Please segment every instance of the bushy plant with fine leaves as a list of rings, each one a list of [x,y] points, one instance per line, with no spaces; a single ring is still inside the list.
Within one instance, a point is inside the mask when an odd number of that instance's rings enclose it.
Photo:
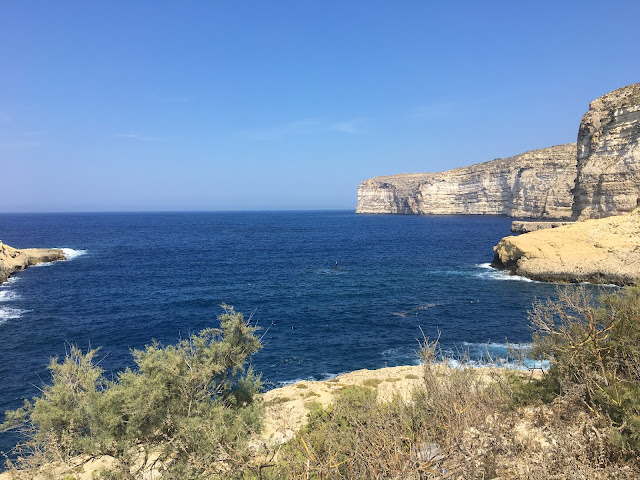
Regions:
[[[28,436],[23,448],[38,455],[22,458],[18,466],[22,469],[39,464],[71,464],[99,457],[113,457],[115,463],[105,477],[129,479],[141,478],[144,472],[151,470],[162,472],[162,478],[213,478],[245,468],[247,456],[245,445],[250,435],[260,430],[263,412],[261,404],[255,396],[260,388],[260,380],[246,364],[252,355],[261,348],[256,329],[231,307],[223,305],[224,313],[218,317],[220,328],[208,328],[181,341],[176,345],[162,346],[156,343],[132,352],[137,367],[120,372],[113,380],[106,379],[103,371],[96,363],[97,350],[82,351],[74,345],[62,363],[54,358],[50,363],[51,383],[43,387],[40,396],[26,402],[22,408],[8,412],[2,429],[19,428]]]
[[[551,364],[550,369],[539,384],[546,397],[568,399],[587,408],[589,412],[612,422],[617,443],[636,452],[640,452],[640,287],[633,286],[611,294],[602,293],[596,297],[585,287],[569,287],[559,291],[559,300],[536,303],[530,315],[534,331],[532,353],[540,359],[548,359]]]

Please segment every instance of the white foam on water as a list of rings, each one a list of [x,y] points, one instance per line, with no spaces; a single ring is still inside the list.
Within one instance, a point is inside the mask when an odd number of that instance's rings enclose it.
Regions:
[[[491,362],[487,361],[469,360],[462,361],[452,358],[448,358],[441,362],[452,368],[465,368],[469,367],[474,368],[494,368],[523,371],[534,370],[547,370],[550,366],[550,362],[546,360],[542,361],[527,359],[525,359],[524,363],[517,362],[497,361]]]
[[[477,347],[499,349],[507,349],[510,347],[516,350],[526,350],[530,349],[532,345],[531,343],[511,344],[507,343],[489,342],[479,342],[481,343],[467,342],[466,341],[461,343],[467,347]]]
[[[21,298],[19,295],[12,291],[8,290],[2,290],[4,291],[0,291],[0,302],[7,302],[20,299]]]
[[[519,281],[535,283],[543,283],[522,276],[514,275],[505,270],[499,270],[492,267],[490,263],[483,263],[475,265],[477,267],[487,271],[476,273],[475,277],[482,278],[491,280],[510,281]]]
[[[0,285],[0,288],[9,288],[12,284],[16,283],[19,279],[19,277],[13,276],[11,277],[9,277],[5,282]]]
[[[37,264],[36,264],[31,267],[46,267],[54,265],[57,262],[42,262]]]
[[[2,307],[0,310],[0,324],[4,324],[7,320],[20,318],[23,314],[31,311],[32,310],[17,309],[19,308]]]
[[[79,250],[68,248],[61,248],[65,257],[67,260],[71,260],[88,253],[87,250]]]

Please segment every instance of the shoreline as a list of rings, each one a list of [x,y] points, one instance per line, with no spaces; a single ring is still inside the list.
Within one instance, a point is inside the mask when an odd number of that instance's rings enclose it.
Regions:
[[[0,284],[6,282],[13,273],[21,271],[31,266],[43,263],[67,260],[62,249],[33,248],[23,249],[17,249],[9,246],[0,241]]]
[[[626,286],[635,284],[640,278],[640,273],[636,265],[640,262],[640,254],[638,240],[640,236],[640,209],[636,208],[631,213],[603,218],[584,220],[550,229],[545,229],[503,238],[494,248],[494,258],[490,266],[534,280],[549,282],[611,284]]]

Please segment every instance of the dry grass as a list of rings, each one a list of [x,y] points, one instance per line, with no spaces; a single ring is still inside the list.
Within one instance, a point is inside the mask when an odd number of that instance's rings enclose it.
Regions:
[[[307,425],[279,451],[277,464],[264,474],[269,478],[346,479],[354,478],[387,479],[525,479],[640,479],[640,469],[636,460],[612,441],[612,424],[603,418],[592,415],[565,396],[548,405],[538,403],[516,408],[517,387],[532,380],[529,373],[479,370],[468,367],[446,368],[433,362],[437,355],[437,343],[425,342],[422,351],[424,363],[420,385],[412,387],[411,395],[394,395],[390,398],[380,397],[373,386],[382,384],[376,376],[373,382],[362,381],[336,395],[333,403],[326,407],[319,405],[310,413]]]

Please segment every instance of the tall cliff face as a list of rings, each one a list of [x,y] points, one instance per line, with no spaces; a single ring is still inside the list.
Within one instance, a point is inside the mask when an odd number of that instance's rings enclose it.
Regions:
[[[572,143],[528,152],[505,159],[499,159],[439,173],[403,174],[372,178],[361,183],[358,190],[358,204],[356,213],[443,214],[502,214],[515,217],[562,219],[571,217],[573,200],[571,193],[576,178],[576,144]]]
[[[640,82],[619,89],[602,96],[590,103],[589,110],[582,118],[578,135],[577,162],[577,176],[574,197],[573,215],[580,219],[597,218],[631,212],[640,202]]]

